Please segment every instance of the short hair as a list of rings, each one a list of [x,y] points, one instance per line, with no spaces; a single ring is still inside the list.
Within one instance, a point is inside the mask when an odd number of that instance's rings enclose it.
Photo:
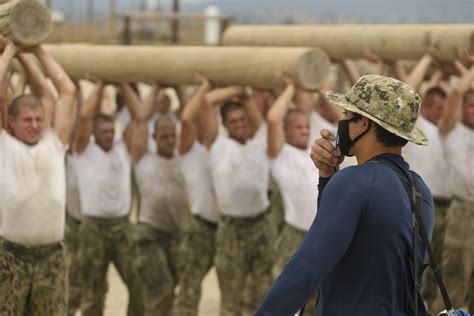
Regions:
[[[28,107],[33,109],[36,108],[43,107],[43,105],[40,99],[32,95],[28,94],[29,95],[22,95],[15,98],[11,103],[11,104],[8,109],[8,116],[12,116],[16,119],[21,109],[23,107]]]
[[[112,124],[115,120],[113,116],[103,113],[97,113],[93,118],[93,122],[95,126],[99,121],[109,122],[112,122]]]
[[[378,124],[369,119],[370,124],[374,124],[375,128],[375,133],[377,141],[379,142],[386,147],[401,147],[405,146],[408,142],[408,140],[402,138],[390,132]],[[359,121],[364,116],[360,115],[362,114],[354,113],[353,117],[355,118],[355,121]]]
[[[154,127],[154,133],[157,134],[160,128],[164,126],[171,126],[176,127],[176,120],[175,120],[171,117],[168,115],[162,115],[164,116],[160,116],[155,122]]]
[[[467,103],[468,99],[472,96],[474,96],[474,89],[470,89],[464,94],[463,99],[463,106]]]
[[[228,113],[235,110],[244,110],[243,106],[241,103],[231,102],[227,102],[229,103],[225,103],[220,109],[220,113],[223,121],[225,121],[227,118]]]
[[[306,117],[308,117],[308,114],[304,111],[300,109],[290,109],[286,114],[283,121],[284,125],[284,126],[288,126],[287,125],[292,117],[298,115]]]
[[[447,98],[447,94],[442,88],[438,87],[432,87],[425,92],[425,100],[430,101],[433,97],[437,96],[441,98],[446,99]]]

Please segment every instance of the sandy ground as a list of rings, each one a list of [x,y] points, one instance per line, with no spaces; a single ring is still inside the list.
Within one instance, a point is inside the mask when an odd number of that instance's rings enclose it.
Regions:
[[[109,290],[106,297],[106,301],[105,316],[126,316],[126,311],[128,299],[128,294],[125,286],[121,280],[115,268],[111,265],[109,268],[108,278],[109,284]],[[214,269],[212,269],[205,278],[203,282],[203,290],[199,308],[199,316],[217,316],[219,311],[220,297],[218,285],[217,276]]]

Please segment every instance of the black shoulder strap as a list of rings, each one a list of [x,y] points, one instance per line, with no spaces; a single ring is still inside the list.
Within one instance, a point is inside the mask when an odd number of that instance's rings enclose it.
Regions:
[[[430,241],[425,230],[423,220],[421,214],[421,201],[422,195],[413,172],[411,170],[411,177],[412,183],[410,184],[407,177],[397,168],[393,164],[393,163],[384,159],[376,160],[376,161],[382,163],[390,168],[400,179],[409,197],[409,198],[414,216],[414,259],[414,276],[415,284],[414,288],[415,294],[414,299],[415,309],[414,311],[416,316],[418,312],[418,302],[417,298],[420,288],[418,281],[418,264],[417,266],[418,250],[417,233],[420,233],[428,253],[431,265],[430,265],[433,271],[445,304],[446,310],[450,312],[453,308],[441,275],[441,268],[437,263],[430,245]]]

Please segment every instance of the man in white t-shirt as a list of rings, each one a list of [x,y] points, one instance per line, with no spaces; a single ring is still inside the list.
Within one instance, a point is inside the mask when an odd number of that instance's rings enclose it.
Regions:
[[[268,124],[268,142],[267,154],[271,160],[270,171],[280,189],[283,201],[284,217],[285,222],[282,232],[277,238],[275,246],[277,253],[272,273],[275,280],[279,275],[304,238],[315,217],[317,208],[317,198],[318,172],[308,153],[308,139],[310,135],[310,120],[307,113],[300,109],[290,109],[295,92],[295,88],[290,79],[285,79],[286,87],[273,105],[268,114],[267,120]],[[314,314],[317,295],[313,295],[306,309],[309,315]]]
[[[173,311],[173,316],[193,316],[198,314],[198,306],[201,295],[201,284],[204,277],[214,264],[215,250],[215,238],[219,216],[212,180],[209,152],[205,145],[203,134],[205,119],[210,110],[214,110],[211,105],[205,103],[205,96],[210,88],[210,82],[205,78],[199,77],[201,84],[183,109],[181,116],[181,129],[179,151],[181,158],[181,164],[183,171],[190,203],[192,217],[187,222],[181,238],[178,293],[174,302]]]
[[[137,255],[133,260],[142,285],[143,299],[145,315],[169,316],[173,305],[174,293],[178,278],[178,250],[182,229],[189,215],[188,197],[186,193],[186,185],[180,162],[180,157],[176,154],[177,136],[177,129],[176,122],[167,116],[160,117],[155,123],[154,141],[157,149],[156,153],[150,152],[147,123],[154,110],[152,102],[141,103],[128,85],[123,85],[122,90],[128,103],[137,109],[131,132],[131,154],[135,177],[140,197],[140,205],[137,228]]]
[[[128,315],[141,315],[142,309],[141,294],[137,275],[132,265],[135,249],[134,241],[135,235],[135,229],[129,218],[129,212],[131,205],[131,159],[126,145],[122,140],[114,141],[114,134],[115,118],[105,114],[97,114],[102,93],[103,83],[98,81],[96,88],[82,105],[79,114],[73,151],[73,162],[78,180],[80,201],[82,213],[82,222],[79,233],[80,241],[81,261],[83,273],[87,273],[87,277],[83,278],[81,293],[81,309],[82,315],[101,315],[103,312],[107,287],[107,273],[110,262],[114,264],[127,287],[129,292]]]
[[[217,135],[218,120],[215,110],[208,117],[206,137],[209,141],[212,176],[219,210],[221,215],[216,236],[216,256],[215,263],[221,289],[221,315],[249,315],[254,311],[271,283],[273,228],[267,217],[269,202],[267,194],[269,173],[265,139],[254,137],[260,127],[261,115],[251,98],[242,103],[225,103],[221,108],[222,122],[229,136]]]
[[[474,80],[474,65],[463,75],[448,96],[448,102],[439,123],[439,129],[441,136],[441,143],[449,170],[449,177],[445,180],[450,182],[453,200],[446,213],[446,229],[444,234],[442,259],[441,264],[445,283],[453,305],[458,308],[464,308],[471,312],[474,311],[474,298],[473,294],[474,284],[474,203],[474,91],[471,87]],[[439,292],[433,306],[433,310],[440,310],[444,307],[442,298]]]
[[[8,43],[0,59],[0,181],[0,235],[3,240],[0,249],[0,315],[11,315],[35,314],[42,315],[67,315],[67,270],[65,252],[63,247],[65,214],[65,174],[64,159],[73,119],[75,95],[75,86],[61,67],[38,45],[31,50],[43,66],[58,92],[58,99],[54,99],[44,76],[37,66],[12,43]],[[7,70],[15,53],[24,67],[30,87],[34,95],[23,95],[14,99],[8,107],[7,98],[8,79]],[[7,126],[3,125],[3,116],[8,108]]]

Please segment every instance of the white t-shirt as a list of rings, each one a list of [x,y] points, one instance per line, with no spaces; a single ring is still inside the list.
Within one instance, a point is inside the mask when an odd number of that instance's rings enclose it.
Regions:
[[[211,171],[218,204],[218,209],[225,215],[235,217],[252,217],[260,214],[266,210],[269,205],[267,193],[269,178],[269,172],[268,159],[266,153],[266,140],[259,138],[254,138],[243,145],[230,138],[218,135],[210,151],[211,160]]]
[[[65,171],[64,160],[66,149],[52,129],[47,129],[43,134],[39,142],[33,146],[27,145],[13,137],[4,130],[0,130],[0,210],[1,220],[0,235],[10,241],[28,246],[44,245],[60,241],[64,238],[65,210]]]
[[[309,116],[310,122],[310,136],[308,142],[308,149],[310,150],[316,139],[321,138],[320,133],[321,129],[326,129],[331,130],[332,126],[333,127],[331,123],[325,119],[317,112],[313,110],[311,112]]]
[[[88,216],[102,218],[117,218],[125,216],[129,213],[132,192],[131,187],[131,163],[127,148],[123,141],[116,141],[110,151],[106,152],[94,142],[90,142],[84,151],[80,154],[73,155],[79,185],[80,201],[83,215]]]
[[[284,208],[285,220],[289,225],[301,230],[308,231],[316,215],[317,207],[318,187],[317,189],[319,175],[318,171],[306,150],[302,150],[286,143],[277,157],[271,161],[271,171],[272,175],[279,187],[282,195]]]
[[[448,178],[448,168],[441,145],[438,127],[420,115],[416,124],[425,132],[429,141],[428,146],[422,146],[409,142],[403,149],[403,155],[409,164],[411,169],[419,174],[427,184],[434,196],[448,198],[450,197]]]
[[[268,125],[266,121],[262,121],[255,135],[254,134],[254,139],[262,140],[266,142],[267,141],[268,133]]]
[[[73,161],[73,157],[68,153],[66,156],[66,210],[69,216],[77,220],[81,220],[81,209],[80,202],[79,185],[76,172],[75,165]]]
[[[450,133],[445,137],[441,137],[441,142],[445,155],[448,167],[450,182],[453,196],[457,197],[465,201],[474,203],[474,130],[467,127],[458,121]]]
[[[167,232],[179,232],[182,228],[187,215],[189,214],[188,197],[186,193],[186,185],[180,163],[179,158],[167,159],[156,154],[150,153],[146,153],[135,166],[135,176],[140,194],[140,201],[139,222],[145,223],[157,229]]]
[[[117,118],[117,122],[115,139],[120,141],[123,137],[123,132],[132,119],[131,115],[127,107],[125,105],[118,113],[116,117]],[[147,123],[148,129],[148,146],[147,150],[152,153],[157,153],[157,149],[156,142],[153,136],[154,135],[155,123],[162,115],[162,114],[158,112],[154,112],[150,118]],[[169,116],[173,121],[179,122],[176,113],[172,112],[165,115]]]
[[[206,147],[201,144],[196,140],[188,152],[181,156],[181,163],[185,178],[191,207],[191,213],[201,217],[212,222],[217,222],[219,218],[219,214],[211,175],[210,154]]]

